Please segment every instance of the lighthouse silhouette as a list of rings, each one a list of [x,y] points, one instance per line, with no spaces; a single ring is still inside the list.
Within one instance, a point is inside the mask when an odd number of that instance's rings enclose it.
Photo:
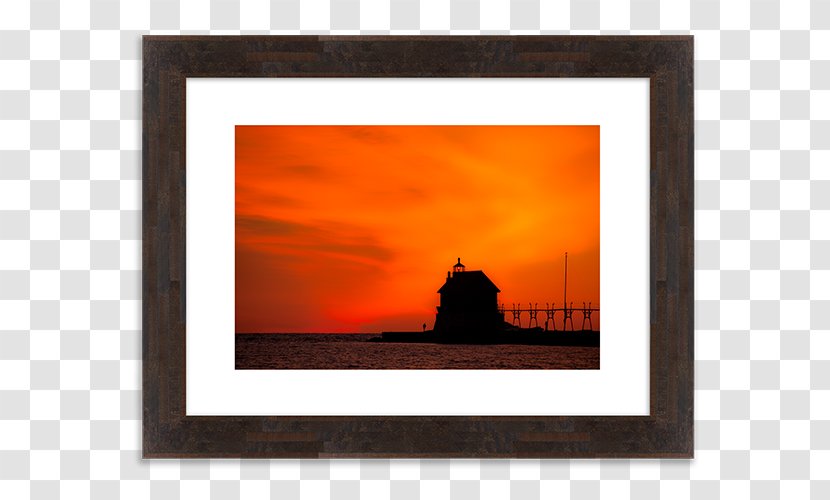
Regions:
[[[498,302],[499,288],[480,270],[467,271],[459,256],[457,263],[452,266],[452,272],[448,271],[446,280],[438,291],[440,295],[440,304],[437,309],[434,332],[444,335],[464,335],[500,332],[504,330],[504,315],[499,311]]]

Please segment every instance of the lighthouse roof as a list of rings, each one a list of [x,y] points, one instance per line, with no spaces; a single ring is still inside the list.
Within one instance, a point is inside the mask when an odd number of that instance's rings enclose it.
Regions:
[[[468,271],[461,273],[456,273],[447,279],[446,281],[438,291],[438,293],[465,294],[478,291],[485,290],[500,292],[497,286],[479,269],[474,271]]]

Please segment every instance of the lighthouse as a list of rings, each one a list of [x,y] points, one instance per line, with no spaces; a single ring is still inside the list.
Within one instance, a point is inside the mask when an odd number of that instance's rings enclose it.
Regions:
[[[480,270],[467,271],[459,256],[452,268],[452,272],[448,272],[444,284],[439,288],[440,304],[437,309],[434,331],[442,335],[462,335],[466,336],[504,331],[504,315],[498,309],[498,298],[499,288]]]

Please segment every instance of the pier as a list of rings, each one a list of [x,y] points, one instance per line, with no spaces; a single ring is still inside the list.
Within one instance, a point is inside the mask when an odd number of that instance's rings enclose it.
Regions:
[[[599,307],[592,306],[592,302],[583,302],[581,307],[574,307],[573,301],[566,307],[555,307],[555,303],[547,303],[541,308],[538,303],[528,303],[527,307],[514,303],[508,309],[503,302],[499,307],[499,311],[506,317],[509,312],[512,317],[511,325],[522,329],[522,315],[528,316],[527,328],[539,327],[537,316],[541,311],[545,316],[544,331],[557,331],[556,322],[556,316],[562,317],[562,331],[567,331],[570,323],[570,331],[575,331],[573,317],[574,312],[581,314],[581,327],[579,331],[593,331],[592,314],[599,311]]]
[[[561,307],[550,301],[541,308],[538,302],[528,302],[526,308],[519,303],[512,303],[510,309],[498,301],[499,288],[480,270],[468,271],[459,257],[447,275],[444,283],[438,290],[440,300],[433,329],[428,331],[424,322],[421,331],[383,332],[376,341],[469,344],[515,344],[565,346],[587,346],[598,347],[600,332],[594,329],[592,316],[599,311],[599,306],[583,302],[581,307],[574,307],[573,301],[564,300]],[[575,328],[573,316],[574,312],[580,313],[582,321],[578,333]],[[565,284],[563,297],[567,300],[567,252],[565,258]],[[540,326],[539,312],[544,314],[544,327]],[[561,317],[562,328],[557,330],[557,317]],[[506,316],[508,312],[512,315],[512,322],[508,322]],[[527,317],[527,325],[522,325],[523,317]]]

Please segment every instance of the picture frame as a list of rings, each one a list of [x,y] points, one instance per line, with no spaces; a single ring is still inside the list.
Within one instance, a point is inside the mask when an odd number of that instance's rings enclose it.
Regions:
[[[240,36],[144,36],[143,43],[143,454],[144,458],[461,458],[691,458],[693,454],[693,37],[687,36]],[[192,416],[186,412],[186,129],[187,78],[231,78],[353,77],[574,78],[649,78],[649,198],[650,265],[649,416],[572,416],[553,415],[457,416],[357,416],[353,415],[239,416]]]

